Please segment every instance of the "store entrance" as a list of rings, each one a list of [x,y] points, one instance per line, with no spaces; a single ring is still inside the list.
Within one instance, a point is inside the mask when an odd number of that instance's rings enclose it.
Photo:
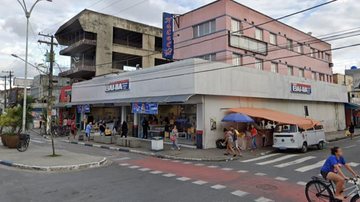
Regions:
[[[196,125],[196,105],[188,104],[182,105],[159,105],[159,111],[157,115],[151,115],[141,114],[140,119],[139,138],[151,139],[152,137],[159,136],[164,137],[165,142],[170,142],[169,136],[174,126],[176,125],[179,132],[179,136],[178,140],[180,144],[194,145],[196,141],[195,137]]]

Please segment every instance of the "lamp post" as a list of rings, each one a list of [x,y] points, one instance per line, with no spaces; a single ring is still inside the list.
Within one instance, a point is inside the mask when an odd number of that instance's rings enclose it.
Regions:
[[[27,101],[27,76],[28,58],[28,47],[29,29],[29,19],[33,10],[37,3],[38,3],[41,1],[46,1],[44,0],[36,0],[36,1],[30,8],[30,10],[28,10],[25,0],[21,0],[23,1],[18,0],[17,1],[21,6],[25,13],[26,18],[27,22],[26,27],[26,44],[25,63],[25,77],[24,90],[23,107],[23,111],[22,128],[22,132],[25,132],[26,130],[26,119],[27,105],[26,107]],[[51,0],[45,0],[51,2],[53,1]]]

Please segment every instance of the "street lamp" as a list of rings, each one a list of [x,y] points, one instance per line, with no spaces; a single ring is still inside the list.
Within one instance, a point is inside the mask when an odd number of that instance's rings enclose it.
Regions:
[[[35,65],[29,62],[27,62],[27,64],[33,67],[39,71],[40,72],[44,74],[48,74],[47,73],[46,71],[39,69],[42,68],[47,69],[47,67],[43,64],[39,64]],[[12,54],[10,55],[26,63],[26,60],[22,58],[15,54]]]
[[[25,13],[26,19],[27,19],[26,30],[26,47],[25,66],[25,75],[24,92],[23,113],[22,128],[22,132],[25,132],[26,128],[26,111],[27,105],[26,107],[27,101],[27,76],[28,58],[28,47],[29,29],[29,19],[33,10],[37,3],[38,3],[41,1],[46,1],[44,0],[36,0],[36,2],[31,6],[30,10],[28,10],[25,0],[21,0],[23,1],[18,0],[17,1],[21,6]],[[51,2],[53,1],[51,0],[45,0]]]

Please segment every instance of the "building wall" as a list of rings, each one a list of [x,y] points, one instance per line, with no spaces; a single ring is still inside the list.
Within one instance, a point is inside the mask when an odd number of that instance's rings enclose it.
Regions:
[[[225,124],[221,122],[222,118],[227,114],[227,109],[232,108],[244,107],[265,108],[284,112],[300,116],[305,116],[304,106],[308,106],[310,117],[321,122],[324,126],[326,132],[341,130],[346,129],[345,118],[345,113],[344,104],[340,103],[329,103],[321,102],[299,101],[279,100],[271,99],[263,99],[240,97],[207,96],[205,96],[204,107],[205,105],[205,113],[204,117],[205,129],[204,148],[215,148],[215,141],[218,139],[223,137],[223,129]],[[217,129],[213,131],[210,130],[210,119],[213,119],[217,121]]]
[[[255,58],[266,60],[271,60],[279,64],[279,74],[288,74],[287,68],[288,64],[294,67],[294,75],[298,76],[298,68],[305,69],[305,78],[312,79],[312,72],[316,72],[316,80],[319,80],[319,74],[325,74],[325,80],[332,83],[332,68],[328,67],[331,62],[331,52],[327,52],[330,56],[329,60],[318,58],[314,58],[310,56],[311,47],[323,51],[331,49],[331,45],[324,42],[320,42],[315,38],[294,28],[278,22],[269,23],[259,27],[264,31],[263,39],[268,45],[268,55],[255,54],[255,57],[251,52],[229,46],[229,39],[227,34],[231,28],[231,19],[241,20],[244,31],[243,35],[253,38],[255,37],[255,28],[247,29],[251,26],[271,20],[271,18],[247,7],[239,4],[231,0],[220,0],[185,14],[179,17],[180,27],[175,26],[175,59],[183,59],[201,56],[212,53],[216,53],[216,60],[225,62],[232,63],[232,54],[237,53],[243,55],[242,65],[254,68]],[[202,37],[193,38],[193,27],[194,26],[212,19],[216,19],[216,32]],[[298,42],[307,42],[303,47],[305,55],[301,56],[301,54],[286,49],[287,38],[294,40],[294,46]],[[270,32],[277,35],[277,46],[270,44]],[[264,62],[264,71],[270,71],[271,62]],[[275,59],[290,56],[294,57],[283,59]]]

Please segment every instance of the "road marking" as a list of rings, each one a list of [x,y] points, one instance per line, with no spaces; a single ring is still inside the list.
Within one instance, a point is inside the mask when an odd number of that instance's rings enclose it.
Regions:
[[[307,183],[302,181],[298,181],[300,182],[297,182],[297,184],[302,186],[306,186]]]
[[[282,181],[287,181],[288,179],[289,178],[280,177],[276,177],[275,180]]]
[[[239,170],[236,172],[241,173],[248,173],[248,171],[246,170]]]
[[[184,177],[179,177],[181,178],[177,178],[177,180],[182,181],[186,181],[190,180],[190,178]]]
[[[200,181],[196,181],[192,182],[193,184],[202,185],[209,183],[205,181],[199,180]]]
[[[221,170],[228,171],[232,171],[234,169],[232,168],[221,168]]]
[[[274,202],[274,200],[269,199],[262,197],[259,198],[254,201],[257,202]]]
[[[357,146],[355,145],[352,145],[344,147],[344,149],[349,149]]]
[[[241,197],[242,197],[248,194],[247,192],[244,192],[240,190],[238,190],[231,193],[231,194]]]
[[[308,156],[303,158],[302,158],[292,161],[285,163],[284,163],[277,165],[273,166],[279,168],[283,168],[289,166],[299,164],[312,159],[317,158],[314,156]]]
[[[192,162],[183,162],[183,164],[192,164]]]
[[[294,171],[301,172],[306,172],[310,170],[322,167],[325,162],[325,160],[321,160],[323,161],[320,161],[314,164],[302,167],[299,168]]]
[[[165,177],[173,177],[177,175],[170,173],[162,175]]]
[[[348,164],[352,167],[356,167],[360,165],[359,163],[351,162]]]
[[[271,154],[263,156],[260,157],[247,160],[241,161],[242,162],[246,163],[256,161],[261,160],[272,157],[279,155],[281,154],[275,153],[275,154]]]
[[[177,163],[181,162],[178,160],[173,160],[172,162]]]
[[[196,166],[204,166],[206,164],[199,163],[197,164],[193,164]]]
[[[169,161],[169,159],[164,158],[160,159],[164,161]]]
[[[120,158],[116,158],[112,160],[114,161],[121,161],[128,160],[131,158],[127,157],[124,157]]]
[[[150,172],[152,174],[160,174],[164,172],[160,171],[156,171],[158,170]]]
[[[211,186],[211,188],[218,190],[226,188],[226,186],[218,184],[216,185]]]
[[[266,176],[268,174],[262,173],[255,173],[256,176]]]
[[[150,171],[152,169],[146,168],[140,168],[139,171],[146,172],[146,171]]]
[[[297,154],[291,154],[293,155],[288,155],[284,156],[271,160],[263,162],[257,163],[257,165],[266,165],[281,161],[291,158],[298,156]]]
[[[133,165],[135,166],[131,166],[128,168],[132,169],[136,169],[141,167],[139,166]]]
[[[122,166],[129,166],[131,164],[125,163],[123,163],[118,165]]]
[[[208,166],[208,168],[218,168],[220,166],[210,165],[212,166]]]

